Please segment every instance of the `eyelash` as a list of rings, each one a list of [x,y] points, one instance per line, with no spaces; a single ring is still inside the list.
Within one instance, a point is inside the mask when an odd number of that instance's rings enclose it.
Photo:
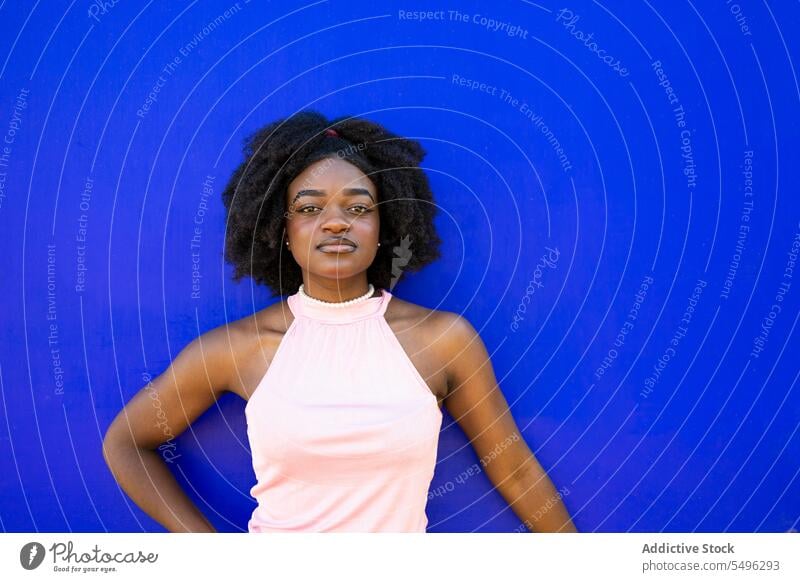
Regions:
[[[372,212],[372,208],[370,208],[364,205],[358,205],[350,208],[363,208],[364,210],[357,215],[363,215]],[[296,210],[295,212],[299,214],[311,214],[303,211],[310,208],[320,208],[313,205],[307,205]]]

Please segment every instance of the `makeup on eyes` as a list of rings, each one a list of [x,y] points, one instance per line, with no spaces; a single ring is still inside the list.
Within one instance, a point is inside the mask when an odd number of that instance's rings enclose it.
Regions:
[[[374,207],[367,206],[363,204],[359,204],[349,208],[348,210],[352,210],[356,208],[364,209],[357,213],[359,216],[367,214],[373,211]],[[295,214],[311,214],[311,212],[303,212],[308,209],[320,208],[319,206],[313,205],[307,205],[296,209],[294,211]]]
[[[290,205],[294,205],[299,198],[304,196],[308,196],[320,198],[324,198],[326,194],[324,191],[312,189],[304,189],[297,192]],[[341,191],[347,196],[368,196],[375,204],[375,200],[372,194],[366,188],[348,188]]]

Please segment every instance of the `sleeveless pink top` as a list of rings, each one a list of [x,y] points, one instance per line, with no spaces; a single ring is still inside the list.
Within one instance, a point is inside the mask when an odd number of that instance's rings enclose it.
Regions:
[[[318,532],[327,531],[372,532],[424,532],[428,521],[425,511],[429,486],[433,476],[442,417],[437,400],[405,352],[383,315],[393,295],[383,288],[382,295],[343,307],[319,306],[296,293],[286,299],[294,319],[285,334],[268,369],[244,409],[256,483],[249,492],[259,502],[248,523],[248,532]]]

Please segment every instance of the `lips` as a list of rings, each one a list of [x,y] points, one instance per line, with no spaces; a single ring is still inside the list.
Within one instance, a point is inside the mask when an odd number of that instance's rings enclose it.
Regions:
[[[324,245],[319,247],[318,250],[324,253],[350,253],[355,252],[356,248],[354,246],[345,244],[338,245]]]
[[[347,253],[354,252],[356,248],[355,243],[345,238],[331,238],[324,241],[317,247],[321,252],[330,253]]]

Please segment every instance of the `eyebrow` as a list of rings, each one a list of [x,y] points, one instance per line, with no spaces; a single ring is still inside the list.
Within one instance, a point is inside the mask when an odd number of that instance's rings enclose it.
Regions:
[[[290,204],[292,205],[302,196],[324,197],[325,193],[323,191],[311,189],[307,189],[299,191]],[[361,188],[349,188],[342,191],[349,196],[361,196],[365,195],[370,197],[370,198],[374,203],[375,201],[371,193],[367,189]]]

